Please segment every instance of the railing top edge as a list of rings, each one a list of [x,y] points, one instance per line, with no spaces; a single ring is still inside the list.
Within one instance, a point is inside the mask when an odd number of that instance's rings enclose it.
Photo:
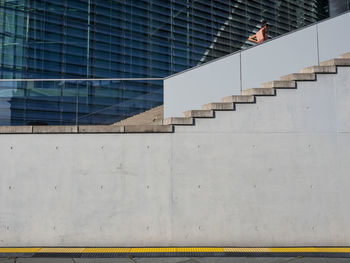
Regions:
[[[36,82],[48,82],[53,81],[51,82],[68,81],[114,81],[162,81],[165,79],[163,78],[89,78],[85,79],[0,79],[0,82]]]

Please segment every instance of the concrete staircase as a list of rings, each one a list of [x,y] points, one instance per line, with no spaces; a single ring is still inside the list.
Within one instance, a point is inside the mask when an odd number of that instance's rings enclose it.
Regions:
[[[163,125],[164,107],[163,105],[156,107],[149,110],[133,116],[116,123],[111,125],[121,126],[134,125]]]
[[[281,89],[297,89],[298,82],[311,81],[317,81],[317,74],[337,74],[337,67],[346,67],[350,66],[350,52],[328,61],[321,62],[319,66],[314,66],[303,69],[298,73],[293,73],[282,77],[278,80],[263,83],[260,88],[252,88],[247,90],[243,90],[241,95],[235,95],[222,98],[222,102],[214,102],[203,105],[202,110],[189,110],[184,112],[182,117],[172,117],[161,120],[160,115],[163,111],[163,105],[130,118],[119,123],[111,125],[58,126],[4,126],[0,127],[0,134],[39,134],[62,133],[172,133],[176,130],[176,126],[188,126],[195,125],[195,120],[199,118],[215,118],[215,111],[236,111],[236,104],[252,104],[256,103],[256,98],[260,96],[276,96],[276,90]]]
[[[337,74],[337,67],[350,66],[350,52],[342,55],[337,58],[322,62],[321,62],[319,66],[314,66],[303,69],[298,73],[293,73],[282,77],[278,80],[263,83],[260,88],[253,88],[243,91],[241,95],[230,96],[222,98],[222,102],[214,102],[203,105],[202,110],[190,110],[183,113],[184,117],[177,117],[165,118],[163,125],[195,125],[195,118],[215,118],[215,111],[234,111],[236,108],[236,104],[256,103],[256,97],[263,96],[276,96],[276,90],[281,89],[297,89],[297,83],[301,81],[317,81],[317,74]]]

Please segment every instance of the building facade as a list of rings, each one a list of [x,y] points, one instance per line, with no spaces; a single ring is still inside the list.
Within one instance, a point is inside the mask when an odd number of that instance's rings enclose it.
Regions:
[[[154,0],[149,1],[137,0],[109,0],[105,1],[89,0],[0,0],[0,79],[87,79],[110,78],[123,80],[99,81],[95,80],[83,81],[45,81],[5,82],[0,84],[0,124],[22,125],[27,124],[110,124],[151,108],[162,104],[162,81],[148,78],[162,78],[252,45],[247,40],[248,36],[257,31],[260,26],[261,20],[265,19],[270,25],[269,35],[272,38],[328,17],[328,2],[320,0],[285,0],[281,1],[259,0],[175,0],[170,1]]]

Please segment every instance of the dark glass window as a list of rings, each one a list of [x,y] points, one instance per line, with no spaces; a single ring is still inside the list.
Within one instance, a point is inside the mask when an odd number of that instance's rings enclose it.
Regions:
[[[229,0],[181,0],[177,1],[149,0],[128,1],[124,0],[108,0],[104,1],[90,0],[0,0],[0,78],[26,78],[143,78],[164,77],[252,45],[246,39],[260,27],[261,20],[266,19],[270,26],[270,36],[274,37],[307,25],[328,16],[327,0],[282,0],[278,1],[266,0],[243,1]],[[73,88],[66,87],[47,101],[50,88],[48,83],[32,84],[43,85],[33,97],[27,92],[19,93],[11,99],[13,124],[43,123],[52,124],[70,124],[74,118],[74,103],[79,102],[79,118],[86,123],[112,123],[163,103],[161,83],[147,83],[131,82],[109,83],[110,87],[85,83],[74,89],[79,91],[78,100],[73,99]],[[80,116],[89,116],[96,111],[103,112],[104,107],[106,111],[95,118],[80,118]],[[100,96],[99,92],[103,93],[107,88],[110,95]],[[114,109],[107,114],[110,106]]]

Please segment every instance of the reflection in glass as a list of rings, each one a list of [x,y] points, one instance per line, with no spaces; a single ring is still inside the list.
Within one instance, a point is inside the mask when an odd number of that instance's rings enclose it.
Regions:
[[[326,17],[326,0],[271,1],[267,0],[243,1],[231,0],[190,0],[168,1],[159,0],[141,1],[53,0],[19,0],[15,1],[0,1],[0,79],[18,79],[39,78],[43,79],[64,78],[161,78],[250,46],[247,37],[258,30],[261,20],[265,19],[270,24],[270,37],[274,37],[309,24]],[[71,124],[77,118],[85,123],[108,123],[113,118],[104,119],[93,112],[105,110],[109,116],[115,114],[117,120],[136,114],[163,103],[161,87],[159,83],[155,84],[128,81],[99,83],[91,82],[20,83],[14,84],[17,88],[10,101],[1,96],[3,108],[10,107],[12,124],[16,125],[32,123],[63,124]],[[79,117],[72,113],[74,105],[78,105]],[[77,92],[77,97],[73,96],[73,91]]]

